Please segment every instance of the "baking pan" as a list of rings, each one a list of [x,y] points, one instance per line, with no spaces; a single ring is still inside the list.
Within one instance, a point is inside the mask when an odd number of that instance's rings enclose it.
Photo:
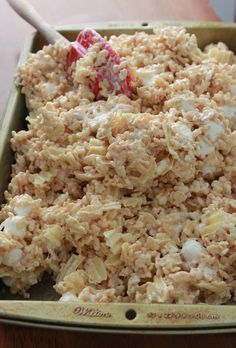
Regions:
[[[11,295],[6,286],[0,282],[0,321],[15,324],[82,331],[115,332],[161,334],[185,334],[223,332],[236,332],[236,307],[234,303],[223,305],[208,305],[204,304],[188,305],[166,304],[114,304],[63,302],[57,302],[59,296],[52,290],[52,280],[46,274],[42,281],[30,290],[30,300]],[[236,24],[230,23],[204,22],[178,22],[169,21],[165,22],[100,23],[85,24],[94,28],[102,34],[108,37],[113,34],[118,35],[122,33],[132,34],[137,31],[152,32],[152,28],[169,25],[185,26],[189,32],[196,34],[200,48],[210,43],[221,41],[225,42],[232,51],[236,52]],[[0,203],[4,203],[4,192],[10,180],[11,166],[14,161],[14,155],[11,150],[9,142],[12,130],[26,129],[25,118],[27,114],[24,97],[17,88],[13,85],[10,95],[3,120],[0,126]],[[20,65],[26,60],[29,52],[37,52],[46,42],[38,33],[34,33],[26,43],[19,62]],[[70,26],[56,28],[71,41],[75,39],[78,33],[83,27],[75,27]]]

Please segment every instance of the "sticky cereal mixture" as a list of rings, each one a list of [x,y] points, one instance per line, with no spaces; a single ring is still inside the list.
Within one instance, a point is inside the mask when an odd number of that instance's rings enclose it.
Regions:
[[[12,179],[5,194],[6,202],[0,213],[0,277],[13,293],[27,294],[27,290],[39,281],[45,272],[50,273],[55,281],[55,289],[61,296],[60,301],[97,302],[180,303],[201,303],[220,304],[236,298],[236,67],[236,57],[223,43],[211,44],[202,51],[198,47],[196,38],[177,26],[155,29],[152,35],[141,32],[131,35],[112,36],[109,42],[132,72],[133,88],[132,97],[108,95],[108,99],[96,101],[86,82],[96,58],[92,53],[75,64],[72,73],[68,76],[65,66],[68,49],[59,42],[30,56],[26,64],[20,67],[17,82],[25,95],[29,112],[28,129],[13,133],[11,144],[17,161],[13,166]]]

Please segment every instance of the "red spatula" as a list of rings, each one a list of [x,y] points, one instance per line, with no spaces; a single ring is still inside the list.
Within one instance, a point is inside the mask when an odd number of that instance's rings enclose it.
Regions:
[[[121,63],[119,54],[115,51],[112,48],[105,39],[100,36],[95,30],[88,28],[81,31],[76,40],[77,41],[71,43],[60,34],[47,23],[26,0],[7,0],[13,9],[23,18],[34,27],[46,38],[49,43],[54,44],[59,39],[65,41],[70,44],[70,48],[67,59],[67,67],[69,68],[73,62],[78,60],[86,55],[89,48],[94,44],[98,43],[101,50],[105,50],[108,52],[107,57],[105,62],[95,68],[96,72],[96,79],[90,82],[91,89],[95,95],[95,97],[99,97],[99,93],[104,83],[105,83],[107,89],[110,94],[124,94],[129,96],[131,93],[131,75],[128,67],[122,68],[123,72],[121,75],[119,69],[115,69],[113,68]]]
[[[110,46],[106,40],[93,29],[87,28],[80,32],[78,36],[76,41],[71,43],[71,47],[67,59],[67,65],[69,66],[75,61],[85,56],[89,48],[94,44],[99,43],[102,50],[106,50],[108,53],[106,60],[102,65],[96,67],[96,79],[92,83],[91,88],[96,97],[99,93],[102,88],[103,82],[106,82],[107,87],[110,93],[121,94],[119,93],[130,95],[131,89],[131,76],[128,67],[125,68],[125,73],[123,79],[118,71],[114,71],[114,66],[119,65],[121,62],[120,57],[116,51]],[[122,70],[124,71],[124,67]]]

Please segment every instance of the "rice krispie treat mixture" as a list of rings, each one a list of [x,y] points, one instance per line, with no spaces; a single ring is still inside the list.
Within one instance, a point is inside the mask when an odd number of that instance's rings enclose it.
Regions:
[[[12,178],[5,196],[7,201],[0,210],[0,276],[13,293],[27,294],[27,290],[39,281],[45,272],[50,273],[55,281],[55,288],[63,301],[70,300],[81,302],[196,303],[222,304],[236,297],[236,57],[223,43],[211,44],[202,51],[198,48],[196,37],[177,27],[156,28],[153,34],[140,33],[110,37],[109,42],[122,58],[122,64],[129,65],[132,76],[132,95],[104,95],[105,99],[96,100],[88,85],[88,80],[99,57],[92,47],[86,57],[77,61],[69,75],[66,70],[66,57],[69,49],[59,42],[31,55],[26,63],[19,70],[17,82],[26,98],[28,109],[28,129],[13,134],[12,141],[16,162],[13,166]]]

